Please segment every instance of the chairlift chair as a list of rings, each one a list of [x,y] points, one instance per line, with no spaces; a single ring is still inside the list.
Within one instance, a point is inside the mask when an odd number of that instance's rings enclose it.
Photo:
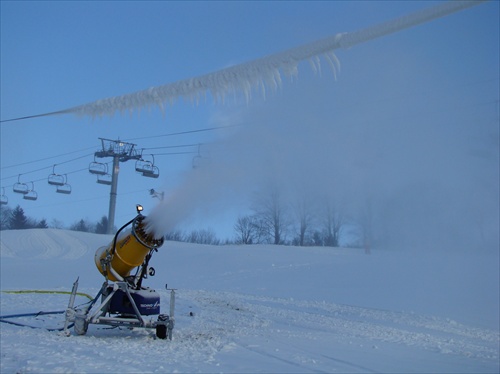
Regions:
[[[108,174],[108,171],[107,164],[94,161],[89,164],[89,171],[91,174],[100,175],[104,175]]]
[[[38,196],[37,192],[34,189],[34,184],[33,182],[29,182],[31,183],[31,188],[28,187],[28,191],[24,194],[23,199],[29,200],[33,200],[31,201],[37,200]]]
[[[142,173],[146,173],[151,172],[151,171],[153,168],[153,162],[141,159],[136,161],[135,168],[136,171]]]
[[[65,179],[63,175],[51,174],[48,178],[48,182],[50,185],[61,186],[65,184]]]
[[[13,186],[13,192],[19,193],[22,194],[27,194],[30,190],[27,184],[25,183],[20,182],[20,174],[18,177],[18,182],[16,182]]]
[[[2,194],[0,196],[0,205],[7,205],[8,203],[8,198],[5,194],[5,190],[2,186]]]
[[[194,169],[198,168],[201,164],[202,160],[203,157],[202,157],[200,152],[201,144],[198,144],[198,151],[197,155],[193,157],[192,161],[192,165],[193,169]]]
[[[35,201],[33,200],[37,200],[38,196],[36,192],[37,191],[31,190],[28,193],[24,194],[23,199]]]
[[[193,157],[192,164],[193,169],[194,169],[198,168],[201,164],[201,159],[202,159],[201,155],[197,155]]]
[[[156,166],[152,166],[150,170],[142,172],[142,176],[153,178],[158,178],[159,176],[159,168]]]
[[[55,166],[57,165],[54,165],[53,168],[53,172],[48,177],[48,183],[51,185],[59,186],[63,186],[66,182],[66,178],[65,175],[56,174],[55,171]]]
[[[98,175],[97,178],[97,183],[105,185],[111,185],[112,183],[112,178],[111,174],[106,174],[108,173],[102,175]]]
[[[67,183],[64,184],[59,186],[57,186],[56,192],[58,193],[67,194],[71,194],[72,190],[71,185],[70,185]]]
[[[154,159],[154,155],[152,154],[151,153],[152,161],[144,160],[141,156],[141,160],[136,161],[136,165],[135,167],[136,171],[141,173],[142,175],[143,176],[153,178],[158,178],[159,176],[159,169],[156,165],[155,167]]]

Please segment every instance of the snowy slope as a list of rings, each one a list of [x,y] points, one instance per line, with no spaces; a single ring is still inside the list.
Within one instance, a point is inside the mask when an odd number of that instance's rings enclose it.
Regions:
[[[87,335],[65,337],[56,332],[1,324],[1,373],[56,372],[341,372],[499,372],[499,253],[415,253],[376,251],[369,256],[355,249],[303,248],[271,246],[225,246],[219,247],[167,242],[151,260],[157,275],[145,281],[161,293],[163,308],[168,309],[168,294],[164,289],[165,283],[177,289],[176,327],[173,341],[156,340],[151,330],[108,329],[91,325]],[[80,291],[95,295],[103,280],[93,263],[95,249],[112,241],[110,236],[55,230],[39,230],[1,231],[1,290],[50,290],[69,291],[76,277],[80,277]],[[68,295],[52,294],[14,294],[1,292],[1,314],[64,310],[68,301]],[[61,326],[61,315],[17,320],[37,326],[52,327]]]

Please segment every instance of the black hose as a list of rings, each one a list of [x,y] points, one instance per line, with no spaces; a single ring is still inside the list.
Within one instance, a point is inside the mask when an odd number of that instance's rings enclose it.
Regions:
[[[27,327],[35,329],[44,329],[50,331],[63,331],[65,328],[50,328],[34,326],[6,320],[10,318],[29,317],[37,317],[43,315],[65,314],[65,311],[53,311],[47,312],[39,311],[41,312],[33,313],[16,314],[10,315],[0,316],[0,322],[23,327]],[[75,324],[71,324],[66,328],[71,328]]]

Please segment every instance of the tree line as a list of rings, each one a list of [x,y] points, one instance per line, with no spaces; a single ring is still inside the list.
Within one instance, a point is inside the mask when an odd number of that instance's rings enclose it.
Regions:
[[[50,228],[65,229],[64,224],[60,221],[54,218],[49,224],[45,218],[38,220],[27,216],[21,206],[17,205],[14,209],[4,206],[1,207],[0,218],[0,230],[16,230],[36,228],[46,229]],[[104,234],[107,232],[108,220],[106,216],[103,216],[100,221],[94,223],[84,219],[79,220],[70,225],[67,229],[75,231],[90,232],[100,234]]]
[[[233,244],[265,244],[307,246],[320,246],[335,247],[339,246],[341,237],[347,223],[346,219],[328,199],[324,200],[320,204],[309,197],[287,201],[279,191],[273,190],[266,194],[262,194],[254,198],[249,213],[238,217],[233,228],[233,237],[221,240],[212,228],[187,231],[178,230],[164,234],[166,240],[214,245]],[[54,228],[101,234],[106,234],[108,222],[106,215],[97,222],[90,222],[84,219],[78,220],[68,227],[64,227],[60,221],[54,219],[49,223],[44,219],[39,221],[26,216],[23,209],[19,205],[13,209],[2,206],[0,226],[0,230],[12,230],[34,228]]]
[[[327,198],[320,203],[309,195],[293,198],[287,197],[277,189],[272,189],[266,194],[256,195],[253,200],[249,214],[239,216],[234,226],[236,244],[265,244],[307,246],[326,246],[335,247],[339,246],[341,235],[347,222],[345,218]]]

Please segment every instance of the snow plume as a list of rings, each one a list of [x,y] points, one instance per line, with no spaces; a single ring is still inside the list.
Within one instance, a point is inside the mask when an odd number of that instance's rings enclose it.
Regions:
[[[324,57],[336,74],[339,68],[339,63],[332,51],[341,48],[346,48],[408,28],[452,13],[481,3],[481,1],[452,1],[377,25],[353,32],[342,33],[311,43],[252,61],[234,66],[208,74],[142,90],[134,93],[98,100],[94,102],[59,111],[2,121],[3,122],[50,115],[71,113],[81,116],[95,117],[110,116],[117,112],[124,112],[138,110],[155,106],[164,111],[167,105],[172,105],[180,98],[190,101],[198,101],[209,93],[217,101],[224,101],[227,95],[243,92],[248,101],[254,89],[260,89],[264,96],[267,88],[274,90],[281,85],[282,74],[289,77],[297,75],[299,62],[307,60],[311,63],[313,70],[319,69],[320,56]]]
[[[250,213],[252,198],[259,194],[266,194],[275,187],[290,205],[305,196],[323,206],[328,202],[352,224],[357,226],[360,240],[364,235],[372,248],[393,246],[398,248],[472,250],[498,249],[499,202],[498,147],[498,120],[494,120],[496,109],[491,106],[481,112],[471,111],[471,103],[486,91],[496,96],[496,81],[470,89],[442,91],[441,69],[450,68],[446,60],[438,70],[426,70],[425,78],[416,66],[421,63],[405,48],[391,56],[397,63],[366,84],[376,67],[361,69],[345,69],[352,79],[335,87],[324,81],[301,79],[297,84],[299,88],[261,102],[255,101],[249,106],[225,110],[212,120],[219,125],[238,124],[223,140],[206,146],[207,163],[186,173],[184,180],[178,187],[167,192],[165,200],[149,214],[148,219],[155,232],[162,233],[199,223],[200,228],[218,224],[220,212],[238,207],[243,214]],[[386,59],[384,50],[374,60],[377,65]]]

